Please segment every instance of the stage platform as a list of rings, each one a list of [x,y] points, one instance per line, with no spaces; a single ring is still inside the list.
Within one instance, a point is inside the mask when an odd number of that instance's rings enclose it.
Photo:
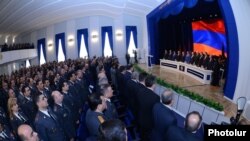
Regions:
[[[139,64],[139,66],[148,72],[149,72],[164,80],[169,83],[174,84],[193,92],[197,93],[202,96],[206,98],[214,100],[222,104],[224,107],[225,116],[229,117],[234,116],[236,115],[236,111],[237,109],[236,104],[229,100],[224,97],[223,90],[224,80],[221,80],[221,87],[218,87],[207,84],[203,84],[200,82],[191,77],[184,74],[178,72],[165,69],[160,69],[160,67],[159,65],[155,65],[151,68],[148,68],[146,64]]]

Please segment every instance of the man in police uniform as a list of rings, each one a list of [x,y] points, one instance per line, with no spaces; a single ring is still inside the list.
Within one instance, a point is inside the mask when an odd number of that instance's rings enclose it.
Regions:
[[[91,136],[98,136],[98,131],[99,125],[105,121],[105,116],[104,118],[103,112],[106,108],[106,104],[105,99],[100,97],[100,94],[99,94],[94,93],[90,95],[88,100],[90,109],[87,111],[86,116],[86,122],[88,130]]]
[[[47,99],[44,94],[41,93],[37,95],[35,99],[36,104],[38,107],[38,111],[35,120],[35,127],[37,132],[42,140],[47,141],[66,141],[65,135],[63,130],[59,122],[57,116],[51,111],[53,110],[48,109],[48,104]]]
[[[63,103],[64,96],[58,91],[53,91],[52,94],[52,96],[54,100],[54,105],[53,109],[55,113],[59,119],[60,122],[62,126],[65,133],[66,137],[68,141],[74,141],[75,135],[76,134],[74,124],[73,118],[72,118],[70,109]]]

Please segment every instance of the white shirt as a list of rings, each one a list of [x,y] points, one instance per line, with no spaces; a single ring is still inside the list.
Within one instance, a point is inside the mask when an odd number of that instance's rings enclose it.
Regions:
[[[173,110],[173,107],[170,106],[162,103],[163,105],[171,110]]]
[[[48,114],[48,110],[40,110],[41,112],[50,117],[49,112]]]
[[[20,117],[22,116],[18,113],[14,113],[14,115],[18,118],[23,121],[24,119],[25,121],[24,117]]]
[[[5,133],[3,130],[0,134],[1,137],[5,139],[6,138],[8,137],[6,133]]]
[[[111,100],[109,98],[105,98],[105,101],[111,102]]]

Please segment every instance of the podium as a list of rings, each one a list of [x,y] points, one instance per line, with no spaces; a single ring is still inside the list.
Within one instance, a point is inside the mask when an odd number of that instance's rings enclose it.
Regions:
[[[148,58],[147,65],[149,68],[152,68],[152,60],[153,56],[152,55],[148,55],[147,58]]]

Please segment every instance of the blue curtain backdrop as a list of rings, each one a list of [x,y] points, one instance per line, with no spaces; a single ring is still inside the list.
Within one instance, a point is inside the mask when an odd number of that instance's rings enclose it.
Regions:
[[[60,34],[56,34],[55,37],[56,51],[56,58],[58,58],[59,44],[59,39],[61,39],[62,47],[63,52],[65,57],[65,61],[67,58],[66,52],[65,41],[65,33],[58,33]]]
[[[77,41],[78,53],[78,57],[80,57],[80,50],[81,40],[81,36],[84,35],[84,39],[86,47],[87,53],[88,53],[88,57],[89,57],[88,42],[88,29],[87,28],[85,29],[81,29],[77,30]]]
[[[112,26],[105,26],[107,27],[102,27],[101,30],[102,46],[102,55],[104,55],[104,50],[105,38],[105,34],[107,31],[108,35],[110,44],[112,52],[112,57],[113,55],[113,39]]]
[[[130,35],[131,31],[134,37],[134,40],[136,48],[138,48],[137,41],[137,27],[135,26],[126,26],[126,50],[127,52],[130,40]]]
[[[38,58],[38,62],[40,65],[40,54],[41,56],[40,52],[41,54],[40,49],[41,45],[42,45],[42,49],[44,54],[45,62],[46,60],[46,51],[45,47],[46,39],[44,38],[40,39],[37,41],[37,46]]]

